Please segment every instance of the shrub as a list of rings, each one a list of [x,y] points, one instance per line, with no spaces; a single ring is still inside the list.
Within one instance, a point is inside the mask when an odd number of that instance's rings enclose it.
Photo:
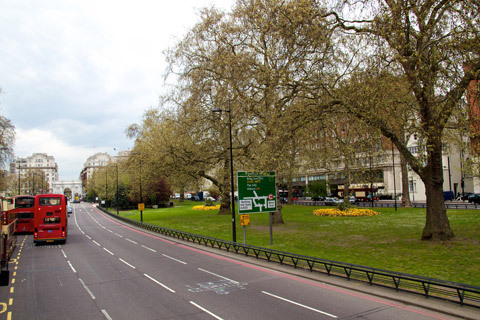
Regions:
[[[342,202],[337,205],[337,209],[341,211],[346,211],[355,208],[355,206],[354,206],[347,200]]]

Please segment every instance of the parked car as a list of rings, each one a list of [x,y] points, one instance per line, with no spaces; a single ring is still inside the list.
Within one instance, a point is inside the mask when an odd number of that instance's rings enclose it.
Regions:
[[[453,191],[445,191],[443,192],[444,196],[444,200],[447,201],[451,201],[455,199],[455,195],[454,195]]]
[[[474,193],[469,192],[465,192],[461,197],[461,200],[466,201],[468,201],[470,196]]]
[[[336,206],[339,202],[339,200],[337,198],[327,197],[324,202],[326,206]]]
[[[355,196],[349,196],[349,202],[353,204],[357,202],[357,200]]]
[[[471,203],[480,204],[480,194],[478,193],[474,193],[476,194],[471,194],[468,199],[469,203]]]

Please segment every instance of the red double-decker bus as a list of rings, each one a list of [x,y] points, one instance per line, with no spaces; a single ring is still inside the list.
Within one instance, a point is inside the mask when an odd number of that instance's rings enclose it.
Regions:
[[[35,196],[34,230],[34,243],[51,243],[56,242],[65,243],[67,239],[67,233],[68,225],[66,203],[66,197],[62,194],[43,194]]]
[[[16,223],[17,221],[16,214],[14,211],[13,199],[9,198],[0,198],[1,221],[0,242],[0,285],[4,286],[8,285],[9,277],[8,263],[16,245],[16,235],[13,234],[16,230]]]
[[[14,211],[17,215],[17,224],[16,233],[20,232],[33,233],[34,229],[34,212],[35,196],[27,195],[14,196],[14,207],[15,207]]]

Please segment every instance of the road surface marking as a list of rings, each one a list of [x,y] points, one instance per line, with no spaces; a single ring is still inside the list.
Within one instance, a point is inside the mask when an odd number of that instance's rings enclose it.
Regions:
[[[279,296],[263,291],[262,292],[262,293],[284,301],[290,303],[307,309],[315,312],[320,313],[333,318],[337,318],[337,316],[336,316],[320,310],[307,306],[291,300]]]
[[[178,262],[184,264],[188,264],[185,262],[172,257],[165,254],[163,254],[161,255],[170,259]]]
[[[104,315],[106,318],[106,319],[111,320],[112,320],[112,319],[108,313],[105,309],[103,309],[101,310]]]
[[[114,253],[105,248],[102,248],[111,255],[112,255],[113,257]]]
[[[119,259],[119,260],[130,267],[134,269],[135,269],[137,268],[124,260],[120,258]]]
[[[158,252],[156,250],[143,245],[142,246],[142,247],[153,252]]]
[[[70,261],[67,261],[67,262],[74,273],[78,273],[77,272],[73,266]]]
[[[157,280],[150,276],[146,274],[143,275],[159,285],[171,292],[174,293],[175,293],[175,291],[167,286],[163,284]]]
[[[229,281],[233,283],[239,284],[239,282],[233,280],[228,278],[214,273],[204,269],[200,268],[197,269],[204,272],[218,277]]]
[[[88,292],[92,299],[96,299],[92,292],[89,289],[85,284],[83,280],[79,278],[79,280],[87,292]]]
[[[190,303],[199,309],[205,312],[215,318],[219,320],[224,320],[213,313],[204,308],[192,301],[190,301]]]

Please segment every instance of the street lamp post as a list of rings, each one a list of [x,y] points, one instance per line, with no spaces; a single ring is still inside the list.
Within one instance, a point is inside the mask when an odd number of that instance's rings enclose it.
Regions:
[[[142,160],[140,157],[139,162],[139,167],[140,171],[139,180],[139,187],[140,199],[140,203],[143,206],[142,186]],[[143,222],[143,210],[139,210],[140,212],[140,220],[142,224]],[[141,153],[139,152],[131,152],[132,155],[141,155]]]
[[[21,183],[20,175],[21,171],[21,167],[19,163],[18,170],[18,195],[20,195],[21,189],[20,185]]]
[[[140,160],[140,191],[140,203],[144,204],[143,203],[142,188],[142,162],[140,158]],[[141,223],[143,223],[143,210],[140,210],[140,213]]]
[[[32,171],[32,194],[34,197],[35,193],[34,191],[35,187],[35,179],[34,181],[35,172]]]
[[[236,242],[236,231],[235,210],[234,181],[233,157],[232,138],[232,126],[231,107],[230,102],[229,100],[228,106],[228,110],[223,110],[219,108],[215,108],[212,112],[228,112],[229,116],[229,126],[230,158],[230,165],[231,187],[231,205],[232,225],[232,232],[233,242]]]
[[[117,215],[119,215],[119,199],[118,195],[119,197],[118,182],[118,164],[117,162],[116,169],[116,207]]]
[[[107,171],[108,169],[109,168],[105,167],[105,193],[106,191],[105,198],[105,208],[109,207],[107,205],[108,192],[107,194],[107,183],[108,173]]]

